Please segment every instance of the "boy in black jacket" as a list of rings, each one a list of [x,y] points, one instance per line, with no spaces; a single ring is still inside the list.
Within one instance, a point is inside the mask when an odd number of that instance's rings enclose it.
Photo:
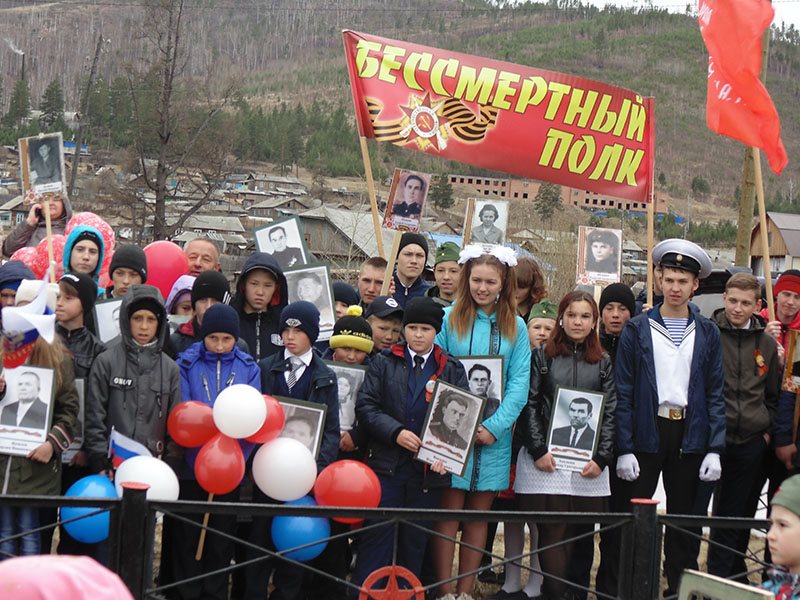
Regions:
[[[281,352],[275,353],[260,361],[262,392],[270,395],[287,397],[325,405],[327,409],[322,435],[322,440],[317,460],[318,472],[336,460],[340,439],[337,385],[335,374],[313,351],[312,346],[319,334],[319,311],[311,302],[299,301],[288,305],[281,312],[277,331],[285,349]],[[271,600],[301,599],[305,572],[302,568],[283,561],[274,563],[274,592],[269,596]],[[265,571],[263,564],[257,563],[245,569],[246,588],[243,598],[263,600],[266,596],[269,570]],[[251,542],[263,544],[269,537],[268,533],[271,526],[271,518],[253,518]],[[254,492],[254,501],[275,502],[256,488]],[[248,554],[245,559],[260,557],[262,553]]]
[[[431,467],[413,459],[421,444],[420,436],[431,397],[433,382],[438,379],[468,390],[468,382],[463,365],[456,359],[445,353],[434,341],[436,334],[441,328],[444,315],[443,308],[430,297],[416,297],[406,304],[403,321],[406,342],[393,345],[373,358],[357,399],[356,410],[357,418],[368,437],[367,463],[379,476],[382,491],[380,507],[437,508],[439,503],[440,490],[450,484],[450,476],[446,475],[440,463]],[[386,526],[365,532],[359,541],[359,554],[351,582],[360,586],[371,572],[392,562],[394,527]],[[401,525],[397,545],[397,562],[419,576],[428,536],[423,530]]]

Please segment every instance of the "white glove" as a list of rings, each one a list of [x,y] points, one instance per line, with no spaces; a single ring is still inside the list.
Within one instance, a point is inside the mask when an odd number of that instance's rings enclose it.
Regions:
[[[638,477],[640,473],[639,463],[635,456],[633,453],[619,456],[617,460],[616,468],[617,476],[621,479],[627,481],[635,481]]]
[[[721,463],[719,454],[715,453],[708,453],[704,458],[700,467],[699,474],[700,481],[709,482],[720,480],[721,472]]]

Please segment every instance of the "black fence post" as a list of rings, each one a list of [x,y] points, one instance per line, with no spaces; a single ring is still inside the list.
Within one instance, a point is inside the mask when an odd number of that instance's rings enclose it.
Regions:
[[[148,514],[146,493],[149,486],[146,484],[131,482],[122,483],[123,490],[119,521],[119,535],[117,539],[120,548],[119,575],[136,600],[143,598],[146,587],[146,579],[151,569],[148,561],[152,551],[148,547],[150,537],[147,533],[148,529]]]
[[[633,522],[623,531],[621,549],[618,594],[622,600],[651,600],[658,598],[660,579],[660,535],[657,517],[657,509],[658,501],[646,499],[631,499]]]

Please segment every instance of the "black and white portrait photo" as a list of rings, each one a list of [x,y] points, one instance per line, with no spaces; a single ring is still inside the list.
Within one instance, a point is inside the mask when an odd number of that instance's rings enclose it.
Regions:
[[[62,463],[66,464],[70,464],[75,456],[81,448],[83,443],[84,437],[85,409],[85,379],[75,379],[75,385],[78,396],[79,404],[79,410],[76,425],[76,429],[73,433],[73,440],[69,447],[62,453]]]
[[[383,226],[389,229],[418,232],[423,209],[430,187],[430,174],[399,169],[395,169],[384,219]]]
[[[255,230],[256,245],[259,251],[271,254],[276,260],[282,269],[286,269],[306,265],[309,261],[307,252],[300,229],[299,221],[297,217],[290,218],[274,222],[268,225]]]
[[[3,375],[6,385],[4,397],[0,403],[0,453],[22,455],[26,455],[46,440],[52,413],[54,372],[50,369],[24,365],[19,367],[4,370]]]
[[[601,393],[558,387],[553,413],[550,423],[549,450],[556,458],[560,469],[581,471],[586,463],[591,460],[597,441],[597,431],[603,408],[604,395]]]
[[[335,312],[328,265],[316,264],[284,271],[288,287],[288,299],[290,303],[295,301],[302,300],[310,302],[316,306],[320,313],[320,331],[319,340],[326,340],[330,338],[335,320]]]
[[[474,210],[471,223],[471,230],[470,243],[481,244],[488,246],[504,244],[508,222],[508,205],[507,201],[491,200],[476,200],[474,204]]]
[[[503,358],[499,356],[466,356],[459,358],[466,370],[471,393],[486,400],[482,421],[493,415],[499,407],[502,400],[503,378]]]
[[[481,421],[486,399],[441,381],[437,381],[422,434],[422,444],[415,458],[431,464],[437,460],[442,460],[447,471],[461,476],[465,468],[470,448],[474,440],[477,428]]]
[[[103,343],[107,343],[116,338],[120,335],[119,313],[121,308],[122,298],[118,298],[98,302],[95,304],[94,311],[98,337]]]
[[[304,444],[316,459],[321,445],[327,406],[322,404],[276,396],[284,411],[285,419],[284,426],[279,436],[294,439]]]
[[[20,159],[20,164],[22,168],[23,187],[25,190],[32,189],[37,193],[58,192],[63,189],[64,165],[62,133],[57,133],[34,137],[19,139]]]
[[[355,423],[355,405],[358,392],[364,380],[366,372],[366,367],[330,361],[324,361],[335,373],[337,381],[337,389],[339,404],[340,432],[350,431],[353,427]]]
[[[578,240],[578,251],[577,282],[581,284],[593,285],[599,283],[607,284],[620,281],[622,234],[621,230],[580,226]]]

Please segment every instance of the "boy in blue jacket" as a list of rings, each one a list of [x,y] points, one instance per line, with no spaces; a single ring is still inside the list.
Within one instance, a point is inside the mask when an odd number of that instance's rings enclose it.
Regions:
[[[317,463],[318,472],[337,459],[340,437],[337,387],[335,374],[311,349],[319,334],[320,313],[313,303],[299,300],[288,305],[281,311],[278,329],[284,349],[260,361],[262,390],[266,394],[291,398],[325,405],[327,409]],[[301,598],[305,571],[287,562],[281,561],[274,564],[275,574],[273,582],[275,589],[270,596],[270,600],[284,600]],[[263,564],[256,563],[245,568],[246,588],[243,598],[263,600],[266,596],[269,570],[265,571]],[[252,543],[262,543],[269,538],[270,519],[254,518]],[[254,493],[254,501],[275,502],[256,489]],[[248,553],[246,559],[264,556],[260,553],[253,554]]]
[[[246,384],[261,390],[260,369],[253,359],[235,345],[240,334],[239,318],[235,310],[226,304],[215,304],[206,311],[200,329],[201,342],[194,343],[181,354],[178,360],[183,401],[196,400],[212,406],[221,391],[234,384]],[[234,542],[209,532],[206,537],[202,559],[198,562],[195,557],[200,531],[200,527],[171,519],[164,519],[167,526],[165,557],[175,582],[229,566],[234,552]],[[228,593],[228,574],[224,573],[179,586],[175,597],[183,599],[204,598],[226,600]],[[194,477],[193,465],[200,449],[186,449],[185,463],[179,472],[181,500],[199,501],[208,499],[208,493],[200,487]],[[211,515],[209,527],[234,535],[236,528],[236,515]],[[239,493],[238,489],[223,496],[216,496],[215,500],[226,502],[237,501]],[[240,444],[246,460],[253,451],[255,444],[241,440]],[[203,515],[192,515],[199,522]],[[162,577],[161,584],[167,583]]]
[[[421,446],[420,437],[428,408],[434,381],[438,379],[468,390],[468,381],[463,365],[433,342],[441,328],[444,316],[443,308],[431,297],[416,297],[406,304],[403,321],[406,342],[393,345],[373,358],[358,395],[356,413],[359,424],[365,430],[368,441],[367,464],[378,474],[382,491],[380,507],[438,508],[441,489],[451,484],[440,463],[432,467],[415,460],[414,456]],[[359,541],[357,562],[351,581],[360,586],[371,572],[392,562],[394,527],[387,526],[365,532]],[[397,561],[419,577],[428,537],[427,533],[414,527],[400,526],[397,544]],[[431,523],[420,523],[429,528]]]

